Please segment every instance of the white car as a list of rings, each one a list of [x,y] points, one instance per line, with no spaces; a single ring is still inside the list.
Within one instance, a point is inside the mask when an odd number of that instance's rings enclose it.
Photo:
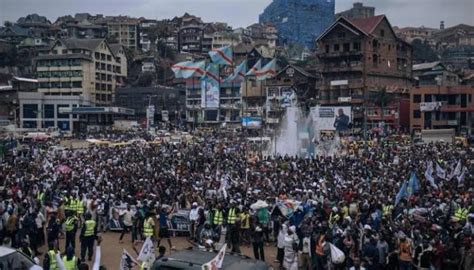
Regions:
[[[37,265],[34,260],[28,257],[22,253],[18,251],[8,247],[0,246],[0,270],[42,270],[43,268]]]

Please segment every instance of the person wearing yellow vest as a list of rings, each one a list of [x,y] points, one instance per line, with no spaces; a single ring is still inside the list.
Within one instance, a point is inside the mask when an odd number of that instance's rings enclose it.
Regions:
[[[340,215],[338,213],[338,209],[337,207],[333,207],[329,217],[329,222],[331,226],[338,222],[340,219]]]
[[[393,207],[393,205],[388,204],[384,204],[382,208],[383,213],[383,217],[386,218],[391,219],[392,215]]]
[[[62,259],[64,266],[65,270],[77,270],[80,263],[80,262],[74,254],[74,250],[72,247],[68,247],[66,253],[66,254]]]
[[[246,208],[240,213],[239,218],[240,216],[241,225],[240,230],[241,228],[241,234],[242,242],[249,244],[250,244],[250,214],[248,213],[248,209]]]
[[[65,245],[65,250],[66,250],[70,247],[72,247],[74,253],[75,249],[75,242],[76,234],[78,226],[78,219],[72,211],[66,211],[65,229],[66,234]]]
[[[466,221],[469,213],[469,208],[467,207],[463,207],[462,203],[456,210],[455,209],[454,215],[452,218],[453,221],[460,222]]]
[[[82,228],[80,236],[81,244],[81,261],[85,261],[84,260],[86,253],[87,250],[88,252],[88,258],[89,262],[92,259],[94,242],[96,238],[97,234],[97,228],[96,223],[93,219],[92,221],[92,216],[89,212],[85,214],[85,219],[86,219],[83,227]]]
[[[82,227],[81,226],[83,222],[84,207],[83,202],[79,195],[77,195],[75,200],[75,204],[76,214],[78,218],[78,227]]]
[[[145,238],[150,237],[153,239],[151,240],[155,240],[155,222],[153,218],[153,213],[151,212],[147,212],[143,224],[143,234]]]
[[[56,258],[57,251],[54,242],[49,242],[48,245],[48,251],[45,255],[43,262],[43,269],[46,270],[57,270],[59,269],[58,264]]]
[[[214,231],[218,234],[220,234],[220,228],[223,224],[224,220],[224,215],[223,210],[221,205],[218,206],[218,207],[213,210],[212,223]]]

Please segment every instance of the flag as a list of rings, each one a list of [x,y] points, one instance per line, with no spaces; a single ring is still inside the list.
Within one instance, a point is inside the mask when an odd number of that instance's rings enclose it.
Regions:
[[[257,71],[261,69],[261,60],[262,59],[258,60],[254,66],[246,73],[246,76],[255,76]]]
[[[176,78],[182,78],[186,79],[191,77],[197,74],[201,76],[204,75],[205,71],[204,69],[205,67],[205,61],[196,62],[190,61],[184,61],[186,62],[181,62],[176,64],[172,66],[172,69],[174,73]]]
[[[420,185],[417,177],[415,172],[412,172],[407,188],[407,195],[410,196],[411,196],[420,189]]]
[[[233,55],[232,50],[230,46],[226,46],[218,49],[215,49],[211,51],[209,51],[209,55],[211,59],[214,64],[223,65],[233,65]]]
[[[287,199],[289,200],[278,200],[276,204],[283,216],[290,218],[294,213],[297,208],[298,208],[299,204],[298,202],[291,200]]]
[[[276,74],[276,59],[273,59],[268,63],[260,70],[256,71],[256,74],[257,80],[261,81],[264,80],[274,77]]]
[[[464,186],[465,175],[465,171],[467,170],[463,170],[461,174],[457,176],[458,184],[458,186]]]
[[[210,63],[206,68],[204,73],[202,77],[200,78],[203,80],[218,82],[220,82],[219,73],[219,66],[216,64]]]
[[[400,201],[400,200],[408,196],[407,191],[407,183],[405,180],[404,182],[396,196],[395,201],[395,207]]]
[[[147,237],[141,249],[138,258],[137,256],[137,260],[144,262],[150,260],[150,258],[151,256],[154,260],[154,251],[155,253],[153,242],[150,237]]]
[[[244,80],[245,79],[245,75],[247,72],[247,60],[244,60],[240,65],[236,67],[233,73],[224,80],[226,81],[239,82]]]
[[[215,257],[210,261],[202,265],[202,270],[216,270],[222,268],[222,266],[224,259],[226,251],[226,248],[227,244],[224,244],[219,251],[216,257]]]
[[[424,174],[425,178],[430,184],[433,188],[438,189],[438,187],[432,175],[433,171],[433,165],[432,161],[429,161],[426,169]]]
[[[451,174],[451,178],[457,176],[459,176],[461,173],[462,167],[461,160],[458,160],[457,164],[455,168],[452,172]]]
[[[444,179],[446,178],[446,173],[444,169],[438,164],[440,163],[436,163],[436,175],[441,178]]]
[[[129,270],[135,268],[133,267],[140,264],[124,249],[122,254],[120,263],[119,270]]]

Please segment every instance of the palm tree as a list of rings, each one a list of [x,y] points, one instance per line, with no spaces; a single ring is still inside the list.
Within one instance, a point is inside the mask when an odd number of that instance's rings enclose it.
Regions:
[[[393,95],[387,92],[386,87],[382,87],[377,90],[373,92],[372,93],[371,98],[370,98],[372,103],[376,106],[381,108],[381,117],[383,123],[384,121],[384,112],[385,108],[393,99]],[[384,133],[385,131],[385,124],[384,126]]]

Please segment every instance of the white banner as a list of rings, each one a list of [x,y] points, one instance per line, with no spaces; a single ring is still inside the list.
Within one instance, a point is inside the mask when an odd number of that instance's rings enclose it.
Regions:
[[[421,112],[430,111],[439,111],[442,106],[442,102],[421,102],[420,105],[420,110]]]
[[[122,254],[120,263],[119,268],[119,270],[130,270],[132,269],[139,264],[124,248]]]
[[[202,265],[202,270],[216,270],[221,268],[222,266],[225,255],[226,249],[226,245],[228,244],[224,244],[218,253],[217,256],[210,261]]]
[[[151,256],[154,260],[154,246],[153,242],[150,237],[147,237],[141,249],[138,257],[136,258],[140,261],[144,262],[150,260],[150,258]]]

